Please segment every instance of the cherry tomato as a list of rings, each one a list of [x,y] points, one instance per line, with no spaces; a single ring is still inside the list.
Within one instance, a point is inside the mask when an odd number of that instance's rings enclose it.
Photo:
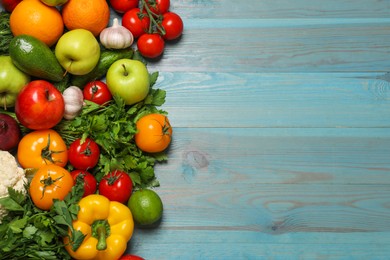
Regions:
[[[97,104],[102,105],[106,103],[112,99],[112,95],[105,82],[101,81],[91,81],[85,85],[83,91],[84,99],[91,101]]]
[[[172,135],[172,128],[168,119],[165,115],[155,113],[144,116],[136,122],[137,132],[135,135],[135,142],[138,147],[143,151],[147,152],[152,153],[160,152],[166,149],[169,145],[171,141]]]
[[[129,30],[130,30],[133,35],[134,38],[137,38],[146,33],[149,27],[150,23],[150,19],[147,14],[141,12],[139,8],[134,8],[130,10],[126,12],[125,12],[122,18],[122,26],[123,26]]]
[[[46,130],[39,130],[33,131],[23,136],[18,145],[17,158],[20,165],[24,168],[39,168],[44,165],[50,164],[54,164],[63,167],[67,164],[68,160],[67,148],[65,143],[59,133],[51,129]]]
[[[117,12],[120,13],[125,13],[125,12],[134,8],[138,7],[139,1],[137,0],[111,0],[109,1],[112,8],[113,9]]]
[[[76,169],[87,170],[93,168],[98,163],[100,155],[100,149],[96,142],[89,138],[87,138],[83,143],[81,138],[80,138],[71,143],[68,150],[69,161]]]
[[[148,0],[148,5],[151,11],[156,14],[163,14],[167,12],[168,12],[170,5],[170,0],[151,0],[153,1]],[[152,2],[153,4],[149,3]],[[156,3],[153,3],[154,2]]]
[[[137,46],[139,51],[141,55],[147,58],[154,58],[158,57],[163,53],[165,45],[165,43],[163,39],[158,33],[150,34],[148,33],[146,34],[141,35],[137,42]]]
[[[118,260],[144,260],[144,258],[134,255],[124,255]]]
[[[29,192],[32,200],[35,205],[39,208],[43,210],[49,210],[53,204],[53,199],[63,200],[66,196],[71,190],[74,184],[73,178],[69,172],[65,169],[57,165],[45,165],[38,169],[31,181],[29,188]]]
[[[99,184],[99,193],[107,198],[112,201],[117,201],[122,203],[126,203],[130,197],[132,190],[133,186],[132,181],[129,175],[125,172],[118,170],[109,173],[103,177]]]
[[[165,35],[164,33],[163,38],[166,40],[173,40],[178,38],[182,35],[183,29],[183,22],[180,16],[177,14],[173,12],[168,12],[163,14],[162,26],[165,30]]]
[[[70,173],[74,181],[75,184],[78,178],[79,179],[84,182],[84,192],[83,197],[87,196],[96,192],[97,188],[97,182],[94,176],[90,172],[83,170],[74,170]]]

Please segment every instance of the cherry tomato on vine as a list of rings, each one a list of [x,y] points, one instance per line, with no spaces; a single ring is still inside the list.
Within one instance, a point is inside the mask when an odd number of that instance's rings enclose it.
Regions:
[[[81,138],[74,140],[69,147],[68,151],[69,157],[69,161],[76,169],[87,170],[93,168],[98,163],[100,155],[100,149],[96,142],[90,138],[87,138],[83,143]]]
[[[97,104],[102,105],[106,103],[112,99],[112,95],[105,82],[97,80],[98,81],[92,81],[88,83],[84,86],[83,91],[84,99],[91,101]]]
[[[107,198],[112,201],[117,201],[122,203],[126,203],[130,197],[132,190],[133,186],[132,181],[130,177],[125,171],[116,170],[109,173],[103,177],[99,184],[99,193]]]
[[[29,193],[34,204],[39,208],[43,210],[49,210],[53,204],[53,199],[63,200],[66,196],[71,190],[74,184],[73,178],[69,172],[65,169],[57,165],[46,165],[39,168],[32,178],[29,188]]]
[[[33,131],[23,136],[18,145],[17,156],[18,161],[20,165],[24,168],[39,168],[44,165],[50,164],[54,164],[63,167],[67,164],[68,160],[68,156],[67,149],[65,142],[62,138],[59,133],[51,129],[46,130],[39,130]]]
[[[137,42],[137,47],[142,56],[146,57],[147,58],[154,58],[158,57],[163,53],[165,45],[164,39],[160,36],[162,35],[156,33],[152,34],[146,33],[148,34],[145,34],[141,35]]]
[[[139,1],[137,0],[110,0],[109,2],[112,8],[113,9],[117,12],[119,13],[123,13],[134,8],[138,7]]]
[[[84,192],[83,197],[87,196],[96,192],[97,188],[97,182],[94,176],[90,172],[83,170],[82,170],[76,169],[78,170],[74,170],[70,173],[74,181],[75,184],[78,178],[79,179],[84,182]]]
[[[136,122],[137,132],[135,135],[135,143],[142,151],[152,153],[160,152],[166,149],[169,145],[171,141],[172,135],[172,128],[168,119],[165,115],[155,113],[144,116]]]
[[[170,0],[147,0],[148,4],[149,7],[152,12],[156,14],[163,14],[167,12],[168,12],[170,5]]]
[[[124,13],[122,17],[122,25],[126,28],[132,33],[134,38],[137,38],[144,34],[148,31],[150,23],[150,19],[146,13],[141,13],[141,12],[139,8],[134,8]]]
[[[173,40],[178,38],[182,35],[183,29],[183,22],[180,16],[177,14],[173,12],[168,12],[163,14],[163,19],[161,25],[164,29],[165,31],[165,35],[164,33],[163,38],[166,40]]]

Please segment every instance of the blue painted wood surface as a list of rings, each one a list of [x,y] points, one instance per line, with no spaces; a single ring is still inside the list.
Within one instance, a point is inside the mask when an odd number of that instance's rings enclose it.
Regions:
[[[128,252],[153,259],[390,259],[390,0],[263,0],[171,0],[171,10],[181,15],[185,24],[184,36],[178,41],[167,45],[163,58],[148,63],[149,71],[160,71],[157,87],[167,90],[166,109],[174,129],[174,138],[170,148],[168,162],[157,166],[156,173],[161,185],[157,190],[164,203],[164,214],[160,226],[155,229],[136,229],[133,237],[129,243]]]
[[[136,230],[128,250],[149,259],[390,259],[390,1],[344,0],[313,1],[301,0],[230,1],[226,0],[171,0],[171,10],[183,16],[186,30],[180,41],[167,45],[163,58],[148,64],[150,70],[160,72],[158,86],[167,90],[167,100],[165,106],[174,127],[174,139],[169,151],[169,162],[155,168],[162,186],[157,189],[164,202],[165,209],[161,226],[152,230]]]

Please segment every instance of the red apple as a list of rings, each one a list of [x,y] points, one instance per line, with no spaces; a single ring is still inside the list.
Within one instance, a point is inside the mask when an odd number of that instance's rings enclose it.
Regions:
[[[117,12],[120,13],[125,13],[125,12],[134,8],[138,7],[139,3],[139,0],[111,0],[109,1],[112,8],[113,9]]]
[[[17,147],[18,144],[21,138],[21,133],[19,125],[15,119],[9,115],[8,114],[0,113],[0,150],[6,151],[10,151]]]
[[[54,85],[47,81],[43,80],[33,80],[24,87],[18,94],[15,105],[15,113],[20,123],[29,129],[36,130],[48,129],[53,127],[60,122],[63,117],[65,106],[63,97],[61,93]]]
[[[14,8],[23,0],[1,0],[0,2],[2,6],[3,6],[6,11],[11,12],[15,9]]]

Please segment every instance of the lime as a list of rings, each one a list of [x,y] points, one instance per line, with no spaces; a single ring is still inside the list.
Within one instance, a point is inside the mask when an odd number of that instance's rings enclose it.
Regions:
[[[138,190],[133,193],[130,198],[128,202],[128,206],[132,212],[134,220],[138,225],[143,226],[150,226],[156,223],[161,219],[163,211],[163,205],[161,199],[158,194],[154,191],[150,189],[141,189],[143,190]]]

